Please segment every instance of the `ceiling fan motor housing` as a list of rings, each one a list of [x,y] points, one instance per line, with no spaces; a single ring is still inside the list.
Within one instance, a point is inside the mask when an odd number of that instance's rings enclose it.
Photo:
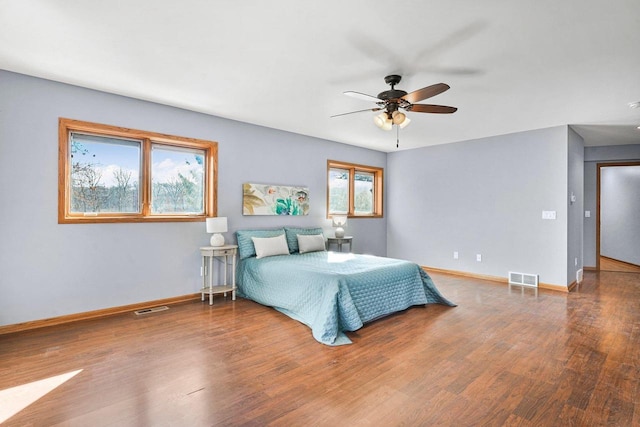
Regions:
[[[399,105],[402,97],[408,94],[407,92],[402,90],[397,90],[393,87],[400,82],[402,78],[400,75],[389,75],[385,77],[385,82],[391,86],[391,90],[384,91],[378,94],[378,99],[385,101],[385,109],[389,118],[391,118],[391,114],[395,111],[397,111],[399,107],[404,107],[404,105]]]
[[[391,90],[384,91],[378,94],[378,98],[382,100],[391,100],[398,99],[406,95],[407,93],[406,91],[400,90],[391,89]]]

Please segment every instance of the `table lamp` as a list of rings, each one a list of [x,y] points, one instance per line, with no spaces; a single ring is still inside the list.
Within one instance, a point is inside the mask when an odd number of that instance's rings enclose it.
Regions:
[[[227,217],[214,217],[210,218],[206,218],[206,229],[207,233],[213,233],[210,242],[210,246],[216,247],[223,246],[225,242],[224,237],[221,233],[227,232]]]
[[[343,227],[346,225],[347,221],[347,216],[345,215],[333,215],[332,218],[332,226],[337,227],[335,230],[335,237],[338,238],[343,238],[345,235],[345,231]]]

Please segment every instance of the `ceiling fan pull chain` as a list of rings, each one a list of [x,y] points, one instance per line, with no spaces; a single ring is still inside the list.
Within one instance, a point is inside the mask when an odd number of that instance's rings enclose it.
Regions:
[[[396,148],[399,148],[399,127],[400,129],[399,125],[396,125],[397,135],[397,143]]]

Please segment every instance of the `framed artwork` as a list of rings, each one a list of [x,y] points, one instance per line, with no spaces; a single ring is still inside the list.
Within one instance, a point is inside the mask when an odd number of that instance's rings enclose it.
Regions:
[[[262,184],[250,183],[243,183],[243,215],[308,215],[309,211],[309,200],[308,195],[309,191],[307,187]]]

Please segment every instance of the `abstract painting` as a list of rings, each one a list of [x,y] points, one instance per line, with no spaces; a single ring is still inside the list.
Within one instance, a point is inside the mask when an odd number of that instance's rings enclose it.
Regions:
[[[309,209],[308,188],[304,187],[261,184],[249,183],[243,183],[243,215],[308,215]]]

